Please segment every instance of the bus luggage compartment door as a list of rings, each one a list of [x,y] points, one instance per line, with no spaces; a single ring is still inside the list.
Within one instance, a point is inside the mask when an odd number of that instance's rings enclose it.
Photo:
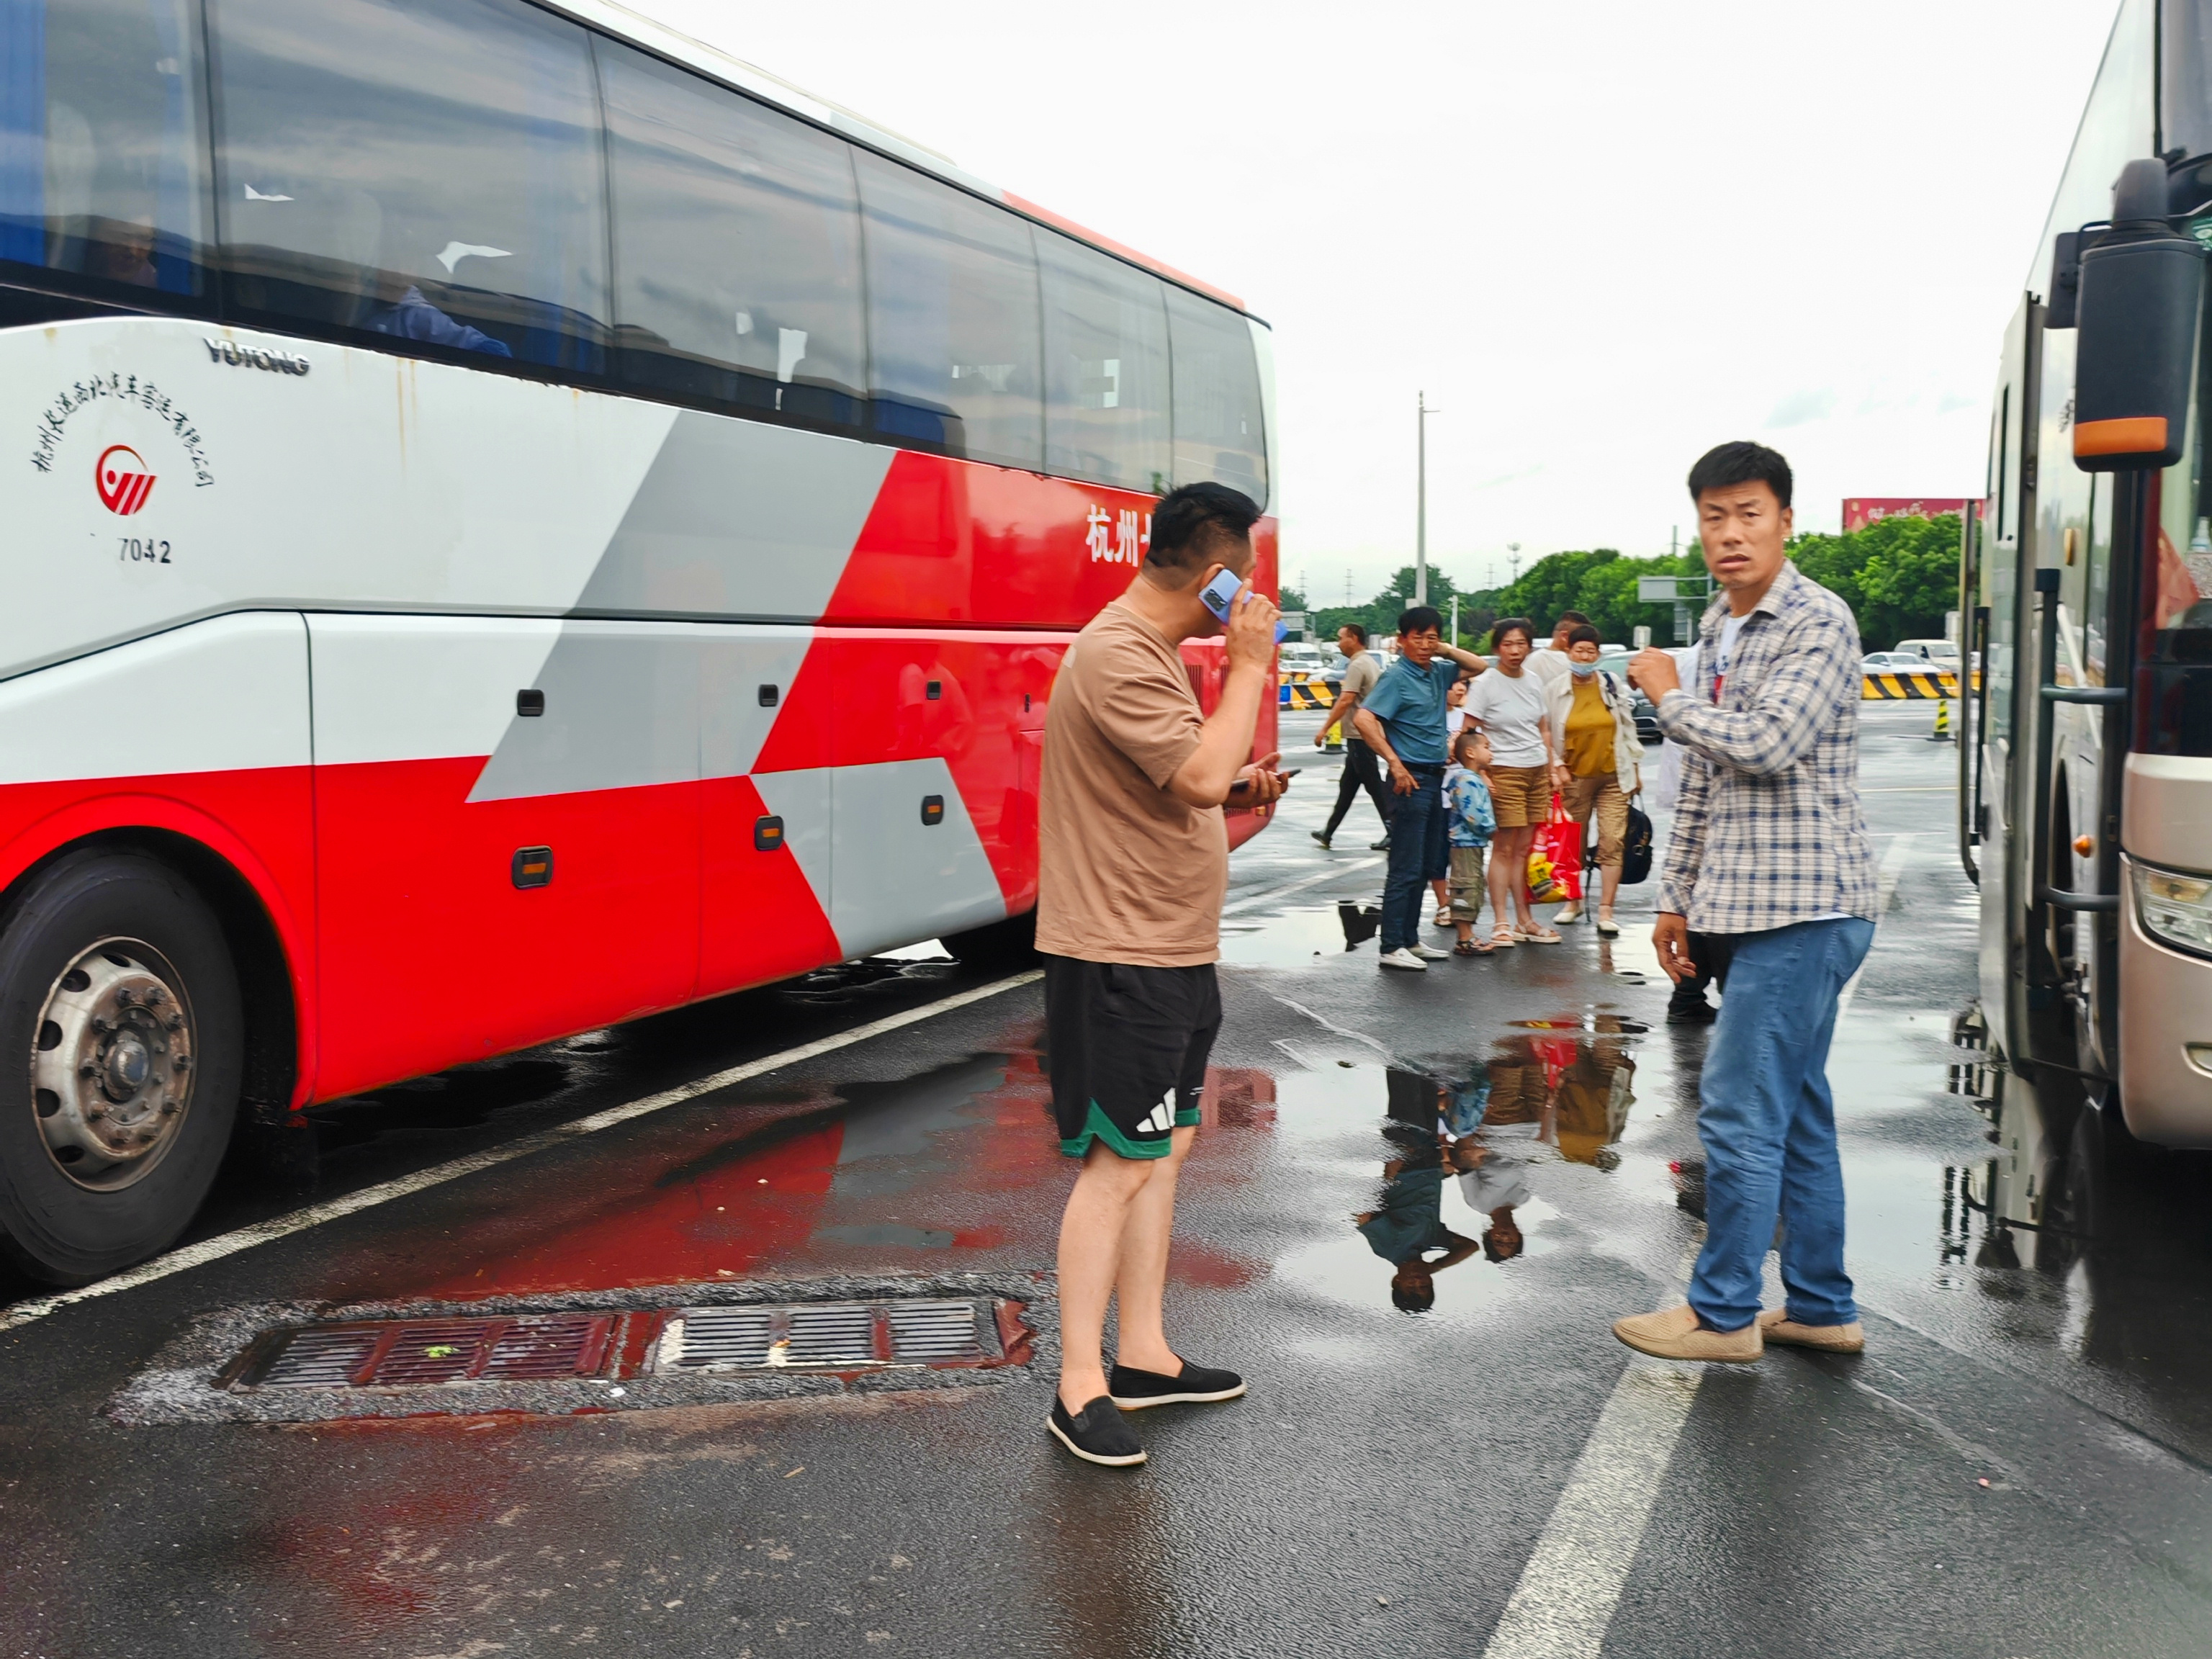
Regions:
[[[698,969],[697,652],[680,625],[514,618],[320,615],[312,618],[324,1094],[348,1092],[676,1004],[692,995]]]

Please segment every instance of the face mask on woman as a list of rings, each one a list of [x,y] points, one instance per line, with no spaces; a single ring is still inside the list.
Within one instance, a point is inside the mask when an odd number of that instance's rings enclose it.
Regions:
[[[1587,679],[1596,673],[1598,665],[1595,663],[1585,664],[1571,660],[1570,665],[1574,677],[1579,679]]]

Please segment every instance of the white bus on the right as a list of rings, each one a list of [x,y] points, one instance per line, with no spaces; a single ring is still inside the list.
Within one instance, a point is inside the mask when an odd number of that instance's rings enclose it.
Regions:
[[[2212,1146],[2212,470],[2208,459],[2206,247],[2212,245],[2212,0],[2124,0],[2006,342],[1994,398],[1984,511],[1968,517],[1960,592],[1964,647],[1982,672],[1961,684],[1966,740],[1960,744],[1960,838],[1962,860],[1980,886],[1980,1000],[1994,1059],[2021,1076],[2076,1076],[2145,1140]]]

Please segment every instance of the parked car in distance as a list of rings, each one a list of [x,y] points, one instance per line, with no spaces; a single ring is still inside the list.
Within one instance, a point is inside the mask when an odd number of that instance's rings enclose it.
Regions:
[[[1863,672],[1868,674],[1893,673],[1902,672],[1927,671],[1937,666],[1928,659],[1918,655],[1896,652],[1878,652],[1866,654],[1863,659]]]
[[[1940,668],[1949,668],[1955,671],[1960,660],[1960,648],[1957,642],[1943,639],[1907,639],[1898,641],[1891,654],[1917,657]]]

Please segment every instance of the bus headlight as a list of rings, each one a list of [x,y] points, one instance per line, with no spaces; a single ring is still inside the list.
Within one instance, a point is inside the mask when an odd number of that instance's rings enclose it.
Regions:
[[[2179,875],[2136,863],[2131,865],[2136,915],[2145,931],[2162,943],[2195,954],[2212,957],[2212,878]]]

